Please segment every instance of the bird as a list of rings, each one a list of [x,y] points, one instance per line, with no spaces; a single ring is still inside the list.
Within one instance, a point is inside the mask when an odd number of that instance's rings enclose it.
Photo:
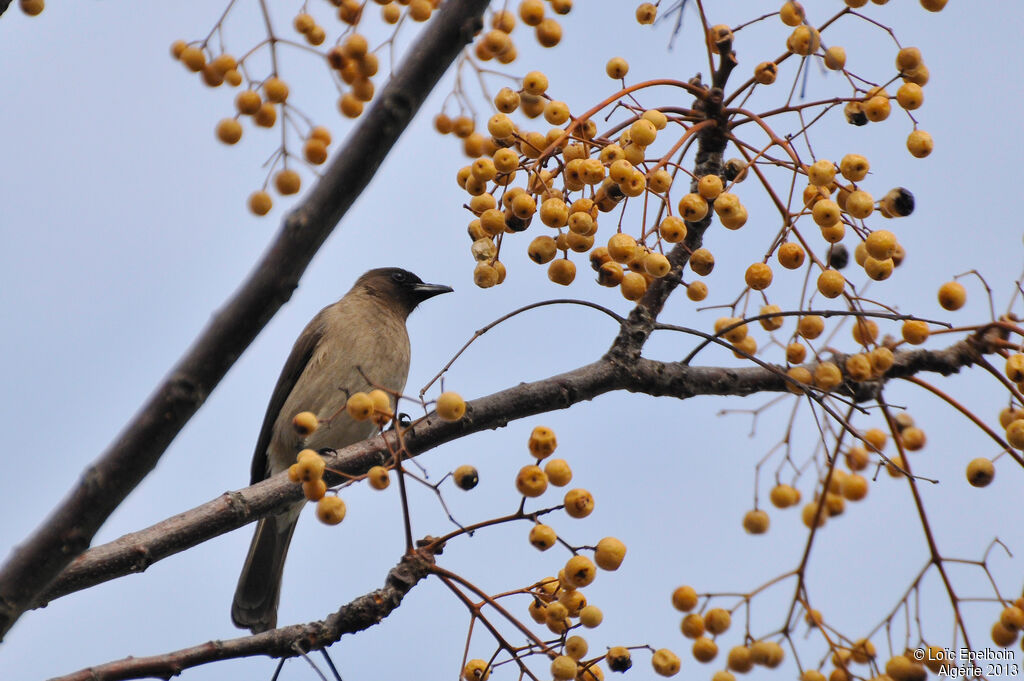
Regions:
[[[257,440],[251,466],[251,485],[288,469],[301,449],[339,449],[373,436],[378,428],[370,421],[354,421],[344,409],[349,395],[377,387],[400,395],[406,383],[410,361],[410,344],[405,320],[420,302],[454,290],[450,286],[424,283],[417,275],[403,269],[393,267],[372,269],[358,278],[348,294],[320,311],[299,335],[274,387]],[[305,500],[259,520],[233,598],[231,616],[235,626],[257,633],[275,628],[283,568],[289,545]],[[320,425],[313,433],[303,438],[292,424],[295,415],[308,411],[316,415]]]

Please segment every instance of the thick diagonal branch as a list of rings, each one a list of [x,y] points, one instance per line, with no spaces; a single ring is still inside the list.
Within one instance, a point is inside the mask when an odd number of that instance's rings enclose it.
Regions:
[[[361,120],[319,182],[298,207],[289,214],[277,236],[246,281],[203,330],[195,342],[99,459],[85,470],[78,484],[26,542],[18,547],[0,569],[0,639],[70,561],[88,547],[96,531],[136,485],[151,471],[164,451],[267,322],[290,297],[310,260],[363,189],[449,65],[478,29],[488,0],[448,0],[416,41],[374,105]]]

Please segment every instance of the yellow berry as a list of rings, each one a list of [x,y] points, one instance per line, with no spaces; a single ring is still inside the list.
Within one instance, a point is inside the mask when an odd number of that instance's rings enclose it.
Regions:
[[[549,265],[548,274],[549,279],[555,283],[562,285],[569,285],[575,278],[576,269],[575,264],[566,259],[559,259],[554,261]]]
[[[364,103],[351,93],[346,93],[339,98],[338,106],[341,113],[348,118],[356,118],[361,115],[364,108]]]
[[[742,341],[748,335],[748,329],[746,324],[739,323],[743,320],[736,317],[721,317],[716,320],[714,324],[715,333],[721,335],[726,339],[734,343]]]
[[[699,614],[695,613],[690,613],[683,618],[680,624],[681,631],[685,637],[695,639],[703,635],[705,630],[703,617]]]
[[[479,483],[479,477],[477,469],[472,466],[463,464],[457,467],[453,473],[453,478],[455,483],[459,488],[467,491],[472,489]]]
[[[462,672],[462,677],[463,681],[486,681],[491,673],[487,662],[481,659],[471,659],[466,664]]]
[[[865,261],[864,266],[864,270],[868,277],[876,281],[881,281],[887,279],[892,273],[895,265],[893,258],[886,258],[881,260],[868,256]]]
[[[803,386],[811,384],[813,380],[811,372],[806,368],[799,366],[793,366],[786,373],[790,380],[786,381],[786,387],[790,392],[800,395],[804,394],[804,390]]]
[[[582,518],[588,516],[593,511],[595,504],[593,497],[586,489],[573,489],[566,493],[564,499],[564,503],[566,512],[570,517],[577,518]]]
[[[737,645],[730,649],[727,657],[726,666],[731,670],[742,673],[748,672],[752,669],[753,665],[751,658],[751,650],[747,646]],[[730,674],[734,680],[736,678]]]
[[[672,599],[673,607],[682,612],[688,612],[698,605],[698,596],[694,588],[687,585],[676,588],[672,595]]]
[[[847,154],[842,159],[840,165],[840,171],[844,178],[853,182],[857,182],[865,178],[871,166],[868,161],[864,156],[857,154]]]
[[[818,315],[808,315],[800,318],[797,327],[797,332],[801,337],[812,340],[820,336],[824,329],[824,319]]]
[[[687,233],[687,229],[684,221],[677,217],[673,216],[669,216],[664,219],[659,227],[659,232],[662,238],[669,243],[678,243],[685,239]]]
[[[770,491],[770,499],[773,505],[780,509],[787,508],[799,503],[800,499],[800,494],[797,489],[787,484],[778,484]]]
[[[545,551],[553,546],[557,540],[557,535],[552,527],[542,524],[536,524],[531,529],[529,536],[529,543],[541,551]]]
[[[390,483],[389,470],[386,468],[380,465],[371,467],[367,473],[367,479],[371,487],[377,490],[382,490],[388,487]]]
[[[812,208],[812,217],[815,223],[820,227],[831,227],[839,222],[841,216],[839,207],[837,203],[830,199],[823,199],[816,202]]]
[[[865,246],[869,255],[874,258],[881,260],[882,259],[891,258],[896,248],[897,243],[895,235],[891,231],[885,230],[877,230],[869,234],[865,242]]]
[[[824,62],[826,67],[831,70],[841,70],[845,67],[846,59],[846,53],[844,48],[840,46],[830,46],[825,52]]]
[[[781,316],[772,316],[770,317],[765,317],[759,320],[760,325],[767,331],[773,331],[781,328],[785,319]],[[760,307],[759,315],[764,315],[776,313],[783,311],[778,305],[771,304]]]
[[[295,465],[294,472],[290,469],[290,476],[294,474],[298,479],[295,481],[308,482],[319,480],[322,476],[326,465],[324,460],[315,450],[309,449],[304,449],[296,456],[297,462]]]
[[[704,218],[708,211],[708,202],[704,197],[697,193],[688,193],[681,198],[678,204],[678,211],[680,216],[686,221],[695,222]]]
[[[263,87],[264,95],[268,101],[276,103],[282,103],[286,101],[289,93],[289,89],[285,81],[277,77],[271,77],[264,82]]]
[[[801,3],[791,0],[784,3],[779,13],[781,21],[788,26],[794,27],[800,25],[804,19],[804,10]]]
[[[312,501],[318,501],[323,498],[326,492],[326,483],[320,478],[316,478],[316,479],[308,481],[302,483],[303,492],[306,499]]]
[[[466,405],[459,393],[448,391],[441,394],[438,398],[436,408],[437,413],[440,418],[445,421],[457,421],[461,419],[465,413],[466,409]]]
[[[620,57],[615,57],[606,62],[606,74],[613,79],[623,79],[628,72],[629,68],[628,62],[624,59]]]
[[[699,275],[706,276],[711,273],[714,267],[715,261],[713,254],[706,248],[699,248],[691,254],[689,263],[692,270]]]
[[[704,175],[699,179],[697,187],[697,193],[707,201],[711,201],[717,198],[724,190],[724,186],[721,178],[716,175]]]
[[[553,430],[547,427],[541,426],[537,426],[531,432],[528,442],[528,448],[530,452],[535,458],[540,459],[546,458],[554,452],[557,446],[557,439]]]
[[[926,322],[919,320],[906,320],[902,327],[902,337],[909,343],[913,345],[918,345],[924,343],[927,339],[930,332]],[[1024,373],[1022,373],[1022,379],[1024,379]]]
[[[259,94],[252,90],[243,90],[236,95],[235,102],[235,106],[239,113],[249,115],[253,115],[259,112],[263,102]]]
[[[770,523],[770,519],[768,515],[764,510],[758,509],[748,511],[744,516],[742,524],[747,533],[758,535],[767,532]]]
[[[841,371],[837,365],[832,362],[820,362],[815,368],[814,375],[814,382],[817,387],[827,392],[833,390],[841,385],[843,380]]]
[[[718,647],[714,640],[707,637],[701,636],[695,640],[692,648],[692,652],[695,659],[703,664],[711,661],[717,656]]]
[[[277,116],[276,108],[273,103],[267,102],[263,102],[259,108],[253,116],[255,122],[258,126],[270,128],[274,126]]]
[[[806,347],[797,342],[787,344],[786,351],[786,359],[788,363],[795,364],[802,363],[806,357]]]
[[[775,82],[778,72],[778,67],[776,63],[772,62],[761,62],[754,68],[754,79],[759,83],[765,85],[769,85]]]
[[[729,612],[722,608],[712,608],[704,616],[706,630],[715,635],[723,633],[731,626],[731,616]]]
[[[920,107],[923,103],[924,95],[921,86],[912,82],[906,82],[897,89],[896,99],[899,104],[904,110],[914,110]]]
[[[547,477],[543,470],[538,466],[534,465],[528,465],[521,468],[515,480],[517,490],[524,496],[529,497],[537,497],[541,495],[546,491],[548,484]]]
[[[346,409],[351,418],[357,421],[367,420],[372,416],[374,409],[373,401],[367,393],[363,392],[356,392],[349,396],[346,405]]]
[[[820,34],[814,27],[807,25],[798,25],[793,31],[787,40],[787,48],[795,54],[803,56],[808,56],[816,52],[820,46]]]
[[[239,141],[242,135],[242,127],[238,120],[231,118],[224,118],[218,124],[216,130],[216,134],[219,140],[226,144],[234,144]]]
[[[346,514],[346,509],[344,501],[340,497],[334,496],[325,496],[318,500],[316,514],[318,519],[325,524],[330,525],[337,525],[343,520]]]
[[[822,295],[830,299],[838,297],[842,292],[845,286],[845,278],[838,270],[828,269],[821,272],[817,281],[817,288]]]
[[[652,657],[652,665],[656,673],[662,676],[669,677],[673,676],[679,672],[681,664],[679,657],[669,649],[663,648],[656,650]]]
[[[805,252],[803,248],[799,243],[793,242],[782,243],[777,252],[777,259],[782,266],[787,269],[797,269],[803,264],[805,257]]]
[[[532,71],[527,73],[523,80],[523,90],[528,94],[538,96],[544,94],[548,87],[548,80],[545,74],[539,71]]]
[[[579,555],[575,555],[568,560],[563,570],[566,579],[570,585],[576,588],[581,588],[587,586],[593,582],[596,576],[596,567],[593,561],[585,556]]]
[[[298,413],[294,418],[292,422],[293,428],[299,436],[303,438],[307,437],[316,431],[319,425],[319,421],[314,413],[307,411]]]
[[[671,270],[671,264],[666,256],[659,253],[650,253],[643,258],[642,263],[645,270],[648,274],[656,278],[660,278],[666,276]],[[770,269],[769,271],[769,281],[770,279]]]
[[[259,216],[266,215],[271,209],[273,204],[270,195],[265,191],[256,191],[251,194],[248,200],[248,206],[251,212]]]
[[[867,345],[874,342],[877,338],[878,334],[878,324],[872,320],[858,317],[852,328],[852,334],[854,341],[862,345]]]
[[[923,158],[928,156],[934,150],[934,142],[932,136],[926,131],[917,129],[911,132],[907,137],[906,146],[911,155],[917,158]]]
[[[627,550],[625,544],[615,537],[605,537],[598,542],[594,555],[594,560],[601,569],[608,571],[616,571],[624,559]]]
[[[204,52],[201,48],[194,46],[186,46],[182,51],[180,55],[180,59],[187,68],[194,72],[201,72],[206,64],[206,56]]]
[[[300,189],[301,185],[301,179],[299,175],[295,170],[289,169],[283,169],[276,174],[274,178],[275,189],[283,195],[289,195],[297,193]]]
[[[318,165],[324,163],[328,156],[327,146],[323,141],[311,138],[304,143],[303,150],[303,154],[307,161],[313,164]]]
[[[966,290],[964,286],[958,282],[954,281],[944,283],[939,289],[938,294],[938,300],[941,307],[946,310],[952,311],[960,309],[966,303]]]
[[[44,0],[19,0],[19,7],[27,16],[37,16],[44,10],[45,4]]]
[[[571,469],[566,461],[562,459],[551,459],[545,465],[544,470],[551,484],[560,487],[564,486],[570,482],[572,478],[572,473]]]
[[[745,273],[745,282],[751,289],[759,291],[766,289],[771,284],[773,277],[772,270],[767,264],[758,262],[753,264],[748,267]]]
[[[708,287],[703,281],[696,281],[689,284],[686,289],[687,297],[691,300],[697,302],[704,300],[707,296],[708,292]]]

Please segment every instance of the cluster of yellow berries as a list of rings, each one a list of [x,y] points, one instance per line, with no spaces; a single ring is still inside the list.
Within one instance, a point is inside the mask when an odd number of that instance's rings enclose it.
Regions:
[[[833,468],[826,488],[822,480],[823,490],[817,494],[816,498],[802,507],[801,518],[805,527],[823,526],[829,518],[842,515],[846,508],[846,502],[859,502],[867,497],[871,480],[863,473],[877,457],[872,454],[882,455],[890,437],[881,428],[869,428],[858,435],[862,443],[848,447],[843,454],[847,470]],[[904,452],[917,452],[925,447],[927,439],[924,431],[916,425],[913,418],[907,412],[900,412],[894,417],[895,435],[899,449]],[[780,509],[794,508],[800,504],[802,496],[798,488],[786,483],[777,483],[770,491],[769,498],[773,507]],[[745,513],[742,524],[745,530],[752,534],[762,534],[768,531],[770,522],[769,514],[760,508]],[[886,470],[891,477],[898,478],[906,475],[902,455],[895,453],[887,457]]]
[[[517,24],[517,18],[527,26],[533,28],[536,40],[543,47],[555,47],[562,39],[562,28],[557,19],[546,15],[546,4],[550,6],[552,12],[557,15],[566,15],[572,10],[573,0],[550,0],[546,3],[542,0],[520,0],[517,13],[507,9],[495,10],[490,17],[491,29],[480,34],[473,45],[473,52],[478,59],[485,62],[494,59],[503,64],[509,64],[516,60],[518,52],[511,35]]]
[[[547,96],[548,78],[536,70],[524,76],[521,89],[502,88],[493,99],[497,112],[487,123],[487,136],[476,131],[473,120],[464,116],[452,119],[441,113],[434,120],[439,132],[451,132],[463,139],[464,151],[476,160],[456,173],[458,184],[472,196],[467,207],[476,215],[467,229],[473,241],[471,252],[476,263],[473,280],[483,289],[501,283],[507,270],[498,255],[504,235],[526,230],[535,218],[558,233],[535,237],[526,250],[533,261],[548,268],[549,279],[566,286],[576,278],[576,266],[568,257],[568,252],[590,253],[590,263],[602,285],[619,288],[626,299],[639,300],[652,280],[666,276],[673,266],[659,248],[661,242],[677,243],[686,237],[686,220],[695,220],[707,212],[710,200],[723,222],[735,230],[746,221],[746,210],[735,196],[726,192],[722,178],[704,178],[699,194],[687,195],[679,204],[680,216],[667,215],[656,230],[640,241],[622,232],[611,235],[606,245],[594,246],[600,213],[612,211],[625,197],[638,197],[648,192],[667,197],[674,178],[661,164],[646,165],[644,154],[670,120],[656,108],[640,113],[615,141],[595,141],[596,126],[592,120],[572,120],[567,104]],[[552,126],[547,133],[522,130],[509,116],[519,110],[529,118],[543,117]],[[540,169],[537,161],[547,154],[556,154],[562,160],[555,169]],[[512,186],[521,170],[527,175],[525,186]],[[588,194],[574,200],[569,195],[576,192]],[[647,240],[658,242],[649,248]],[[625,66],[614,73],[620,76]]]
[[[604,681],[604,672],[598,664],[605,659],[613,671],[623,671],[622,662],[616,655],[600,656],[586,660],[589,647],[585,637],[578,635],[564,636],[577,622],[585,628],[594,628],[601,624],[603,615],[600,609],[588,603],[583,589],[595,581],[598,569],[614,572],[621,566],[626,554],[626,544],[614,537],[604,537],[593,547],[593,558],[579,554],[572,555],[559,571],[557,577],[547,577],[523,590],[532,598],[527,609],[531,618],[562,638],[551,653],[550,673],[555,680]],[[537,465],[525,466],[517,475],[516,486],[524,496],[533,497],[543,493],[549,485],[564,486],[571,481],[572,471],[563,459],[550,459],[557,447],[557,437],[552,429],[538,425],[531,432],[526,445],[530,453],[538,462],[548,459],[544,470]],[[565,494],[565,511],[573,518],[587,517],[593,509],[595,503],[589,492],[578,489]],[[557,534],[548,526],[537,522],[530,531],[530,543],[544,552],[557,542]],[[471,659],[463,667],[462,678],[466,681],[481,681],[489,677],[490,667],[483,659]],[[623,648],[626,660],[629,656],[628,650]]]
[[[794,54],[807,57],[819,55],[825,68],[834,71],[844,71],[846,63],[846,53],[843,47],[835,45],[821,51],[821,37],[817,29],[807,23],[803,6],[798,1],[792,0],[784,3],[779,12],[780,21],[794,29],[786,41],[786,48]],[[929,81],[929,71],[917,47],[907,47],[899,50],[896,59],[896,66],[899,77],[904,81],[897,91],[895,98],[900,107],[907,111],[917,110],[923,103],[923,86]],[[859,126],[887,119],[891,112],[891,97],[883,87],[873,87],[866,91],[864,97],[849,101],[843,109],[848,123]],[[929,133],[917,129],[915,122],[914,130],[909,134],[906,143],[907,149],[914,157],[921,158],[928,156],[933,149],[933,140]],[[754,78],[761,85],[773,84],[778,74],[778,65],[774,62],[762,62],[754,68]],[[846,4],[851,7],[860,7],[867,4],[867,0],[847,0]]]
[[[887,342],[872,349],[849,355],[841,367],[834,362],[822,361],[811,367],[793,366],[786,373],[792,381],[787,386],[793,393],[802,394],[805,386],[813,386],[826,392],[836,389],[847,379],[858,382],[876,379],[884,375],[893,365],[896,356]],[[785,347],[786,361],[793,365],[803,364],[807,357],[807,349],[803,342],[817,339],[825,332],[825,319],[819,315],[803,315],[798,320],[794,339]],[[715,321],[714,330],[733,345],[735,355],[740,358],[755,354],[758,343],[749,333],[747,324],[737,317],[722,317]],[[856,258],[884,255],[892,248],[894,263],[900,260],[899,246],[891,232],[878,229],[857,247]],[[950,281],[941,285],[938,291],[938,302],[943,309],[954,312],[966,304],[966,290],[960,282]],[[856,319],[852,327],[852,339],[865,348],[878,342],[879,328],[876,322],[865,317]],[[923,320],[906,320],[901,327],[902,341],[911,345],[920,345],[930,337],[930,327]],[[785,242],[777,250],[778,261],[786,268],[795,268],[804,264],[805,250],[796,242]],[[768,304],[761,307],[759,324],[766,331],[776,331],[783,326],[784,318],[778,305]],[[756,283],[772,276],[748,269],[747,280]],[[825,270],[817,283],[821,290],[824,276],[833,273],[841,278],[836,270]]]
[[[349,86],[349,90],[341,95],[338,104],[340,112],[347,117],[355,118],[362,114],[365,103],[371,101],[375,92],[375,86],[371,78],[377,74],[379,67],[379,61],[376,55],[370,51],[367,39],[359,33],[351,33],[341,44],[328,49],[327,59],[330,66],[345,84]]]
[[[346,411],[353,420],[360,421],[371,420],[379,427],[383,427],[389,423],[394,416],[390,395],[385,390],[375,389],[368,393],[360,391],[351,394],[346,403]]]
[[[346,86],[338,101],[338,107],[343,116],[357,118],[376,93],[373,78],[379,71],[379,58],[370,48],[365,36],[353,30],[363,18],[364,3],[357,0],[330,0],[337,9],[337,17],[346,27],[347,36],[322,53],[336,81]],[[261,83],[250,81],[250,88],[240,92],[235,100],[236,115],[220,120],[216,128],[217,138],[225,144],[235,144],[242,138],[241,117],[249,116],[257,127],[272,128],[285,116],[289,89],[287,84],[276,72]],[[204,83],[212,87],[226,83],[234,87],[242,86],[243,78],[239,62],[230,54],[211,55],[209,42],[191,44],[178,40],[172,44],[172,55],[191,71],[199,73]],[[380,5],[384,21],[394,25],[405,15],[415,21],[426,21],[440,4],[440,0],[374,0]],[[331,136],[326,127],[310,125],[307,133],[302,133],[302,159],[311,165],[322,165],[327,159]],[[297,155],[290,153],[284,141],[278,154],[284,161],[284,167],[272,173],[273,186],[280,195],[296,194],[301,188],[301,178],[298,172],[288,166],[288,159]],[[325,44],[328,33],[304,7],[292,20],[292,27],[311,47]],[[249,195],[248,208],[256,215],[265,215],[274,207],[271,196],[265,188]],[[271,34],[269,42],[271,51],[285,42]],[[42,8],[42,0],[22,0],[23,5]]]
[[[1024,630],[1024,595],[1003,608],[999,615],[999,619],[994,622],[991,631],[991,639],[997,646],[1008,647],[1017,642]]]
[[[702,663],[708,663],[716,659],[719,651],[717,638],[731,627],[731,613],[727,610],[719,607],[707,609],[704,613],[693,612],[699,603],[699,596],[692,586],[684,585],[677,588],[673,593],[671,599],[674,609],[685,613],[680,625],[681,632],[687,638],[693,640],[692,651],[693,658]],[[784,661],[784,650],[777,642],[768,640],[758,640],[746,645],[739,645],[731,648],[727,655],[726,669],[716,673],[712,678],[718,681],[734,679],[732,672],[747,673],[756,665],[771,668],[777,667]]]
[[[216,137],[225,144],[234,145],[243,137],[242,117],[249,117],[256,127],[272,128],[278,123],[279,109],[285,107],[290,93],[288,82],[273,74],[257,86],[239,91],[234,100],[236,115],[221,119],[215,129]],[[188,44],[179,39],[172,44],[171,53],[190,70],[201,74],[205,83],[213,88],[225,83],[235,87],[240,86],[243,80],[237,60],[231,54],[223,53],[208,61],[204,46]],[[303,159],[314,166],[326,162],[332,138],[328,128],[321,126],[312,126],[303,142]],[[301,178],[298,172],[285,164],[283,168],[274,173],[273,184],[278,193],[286,196],[298,193],[301,187]],[[264,188],[249,195],[248,208],[256,215],[265,215],[272,209],[273,201],[269,193]],[[287,159],[288,153],[284,152],[282,156]]]
[[[528,613],[536,623],[545,625],[555,634],[562,636],[574,626],[573,619],[585,628],[596,628],[603,620],[603,614],[598,607],[588,604],[581,588],[592,582],[596,571],[592,562],[581,556],[574,556],[559,573],[559,577],[546,577],[525,590],[532,597]],[[589,650],[588,642],[582,635],[573,635],[563,638],[551,661],[550,671],[553,678],[560,681],[604,681],[604,671],[597,665],[604,657],[585,659]],[[462,677],[465,681],[482,681],[488,678],[490,671],[488,663],[481,659],[470,659],[464,667]]]
[[[516,475],[515,484],[516,488],[524,497],[535,498],[541,496],[547,491],[549,484],[558,487],[565,487],[572,479],[572,471],[568,463],[563,459],[549,459],[543,468],[536,464],[530,464],[522,467]],[[539,463],[553,454],[557,446],[556,435],[552,429],[542,426],[536,426],[532,431],[528,441],[529,452]],[[572,518],[585,518],[593,512],[595,502],[592,495],[585,489],[572,489],[564,495],[565,512]],[[546,550],[554,544],[557,538],[553,530],[546,525],[536,524],[530,533],[530,542],[540,550]]]
[[[335,525],[341,522],[347,513],[344,501],[337,495],[327,495],[327,486],[323,478],[326,467],[325,461],[317,451],[308,448],[300,451],[296,458],[296,463],[291,465],[288,470],[289,479],[293,482],[302,484],[304,495],[308,500],[317,502],[317,518],[326,524]],[[385,391],[375,390],[370,393],[357,392],[350,396],[346,406],[347,413],[355,420],[372,420],[379,426],[385,425],[393,416],[391,409],[390,398]],[[297,414],[293,419],[293,428],[300,437],[306,438],[313,434],[320,425],[316,415],[308,411]],[[371,487],[377,490],[386,489],[390,484],[390,473],[386,467],[377,464],[368,470],[365,477]]]

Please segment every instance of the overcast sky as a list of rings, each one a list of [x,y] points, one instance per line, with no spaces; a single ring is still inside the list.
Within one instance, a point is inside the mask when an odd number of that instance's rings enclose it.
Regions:
[[[57,2],[32,20],[13,8],[0,17],[0,149],[0,359],[0,429],[6,433],[6,474],[0,477],[0,552],[4,555],[33,531],[113,438],[249,271],[277,230],[288,201],[260,220],[244,210],[247,194],[260,186],[279,133],[246,128],[242,143],[229,149],[213,138],[214,125],[232,112],[233,91],[208,89],[167,55],[172,39],[201,39],[223,10],[217,2]],[[578,484],[594,492],[598,511],[582,522],[559,517],[554,527],[576,545],[615,534],[630,547],[622,570],[598,576],[587,597],[605,611],[605,624],[587,636],[592,652],[623,643],[671,647],[683,657],[685,678],[708,678],[742,636],[740,624],[720,640],[720,660],[705,666],[693,661],[667,596],[681,582],[705,592],[746,592],[798,564],[806,532],[796,511],[775,511],[767,536],[748,537],[739,522],[753,503],[756,465],[783,436],[792,399],[761,414],[752,439],[750,414],[716,415],[723,408],[754,409],[772,398],[671,400],[619,394],[447,445],[421,458],[434,480],[462,462],[478,466],[482,484],[469,495],[446,486],[445,499],[464,524],[515,510],[513,475],[528,459],[526,437],[537,423],[553,427]],[[414,395],[477,328],[523,304],[564,295],[597,301],[625,315],[630,306],[614,291],[596,287],[581,256],[577,281],[566,290],[553,285],[524,252],[541,225],[505,243],[508,282],[486,292],[473,287],[464,195],[454,181],[463,160],[455,140],[434,135],[429,124],[453,86],[450,73],[307,271],[301,285],[171,446],[159,465],[107,522],[94,541],[101,544],[247,485],[252,449],[271,389],[296,335],[316,310],[340,297],[363,270],[397,264],[457,291],[427,303],[409,320],[414,359],[406,392]],[[869,225],[895,229],[909,256],[892,280],[871,286],[868,296],[922,316],[969,324],[989,319],[980,283],[968,278],[969,307],[944,314],[934,300],[938,284],[973,267],[982,272],[1003,312],[1022,266],[1019,177],[1023,16],[1016,1],[954,2],[940,15],[907,1],[866,10],[923,53],[932,75],[918,119],[937,144],[928,160],[912,159],[902,145],[911,123],[897,110],[887,122],[854,129],[832,112],[813,138],[817,156],[835,159],[854,151],[872,160],[868,189],[878,195],[899,184],[914,190],[918,207],[912,218]],[[69,596],[23,616],[0,648],[0,679],[43,678],[130,655],[150,655],[239,634],[228,617],[234,587],[252,531],[247,527],[160,562],[145,572]],[[990,567],[1004,593],[1017,596],[1021,587],[1020,469],[1004,456],[989,489],[972,489],[963,478],[967,460],[999,453],[969,422],[922,391],[902,384],[886,392],[892,404],[907,405],[930,439],[914,470],[941,482],[921,488],[943,555],[977,560],[996,536],[1019,558],[993,552]],[[835,626],[855,639],[870,632],[898,600],[929,555],[906,485],[882,475],[867,498],[827,525],[816,543],[808,579],[813,599]],[[656,76],[684,79],[708,71],[694,13],[687,13],[675,51],[668,51],[669,26],[640,27],[631,21],[633,2],[582,0],[564,22],[564,42],[543,52],[519,26],[516,74],[543,67],[555,96],[581,112],[614,90],[603,65],[614,54],[630,60],[629,83]],[[358,487],[344,494],[350,514],[341,526],[327,529],[307,514],[299,524],[284,579],[280,624],[315,620],[380,584],[404,548],[397,494]],[[564,306],[521,315],[479,340],[450,371],[445,384],[470,399],[598,359],[615,336],[612,321],[591,310]],[[455,678],[462,655],[469,615],[436,581],[426,581],[380,627],[344,640],[331,651],[346,679]],[[441,562],[492,592],[518,588],[557,571],[568,555],[529,548],[526,524],[495,529],[451,544]],[[739,233],[712,227],[705,241],[718,258],[709,304],[729,302],[741,291],[743,269],[762,257],[778,229],[778,218],[752,181],[737,188],[752,217]],[[305,112],[343,139],[349,127],[335,112],[333,90],[318,60],[287,51],[281,66]],[[889,77],[896,48],[884,33],[845,19],[825,41],[845,44],[851,69]],[[973,376],[927,377],[993,424],[1006,398],[993,379]],[[774,18],[741,33],[735,45],[744,79],[756,63],[781,54],[787,30]],[[273,663],[260,657],[186,671],[186,680],[270,678]],[[935,578],[923,590],[925,631],[934,643],[951,644],[952,621]],[[243,53],[261,28],[255,0],[239,1],[225,37],[230,52]],[[756,636],[778,629],[791,585],[754,600],[750,632]],[[441,534],[451,529],[432,493],[417,491],[412,498],[416,535]],[[677,296],[667,305],[663,321],[708,329],[718,315]],[[962,605],[981,648],[1000,608],[992,603]],[[980,570],[960,565],[951,572],[965,598],[992,596]],[[807,100],[846,93],[838,76],[814,68],[808,82]],[[686,336],[654,337],[648,356],[679,360],[693,345]],[[792,81],[796,60],[787,61],[775,89],[760,93],[750,108],[778,107]],[[801,461],[812,454],[817,430],[805,408],[796,422],[794,446]],[[786,309],[799,301],[800,276],[778,272],[772,299]],[[677,89],[638,94],[643,106],[690,106]],[[714,20],[734,26],[753,17],[748,3],[729,3]],[[817,22],[841,4],[814,0],[805,3]],[[477,630],[471,655],[489,658],[494,644]],[[313,678],[304,662],[291,661],[281,679]],[[698,364],[737,364],[728,352],[709,350]],[[812,636],[803,662],[815,665],[825,650]],[[476,80],[468,77],[465,90],[484,113]],[[759,482],[762,502],[770,486],[772,462]],[[845,327],[834,345],[850,350]],[[326,2],[312,9],[327,24]],[[525,599],[512,608],[526,618]]]

